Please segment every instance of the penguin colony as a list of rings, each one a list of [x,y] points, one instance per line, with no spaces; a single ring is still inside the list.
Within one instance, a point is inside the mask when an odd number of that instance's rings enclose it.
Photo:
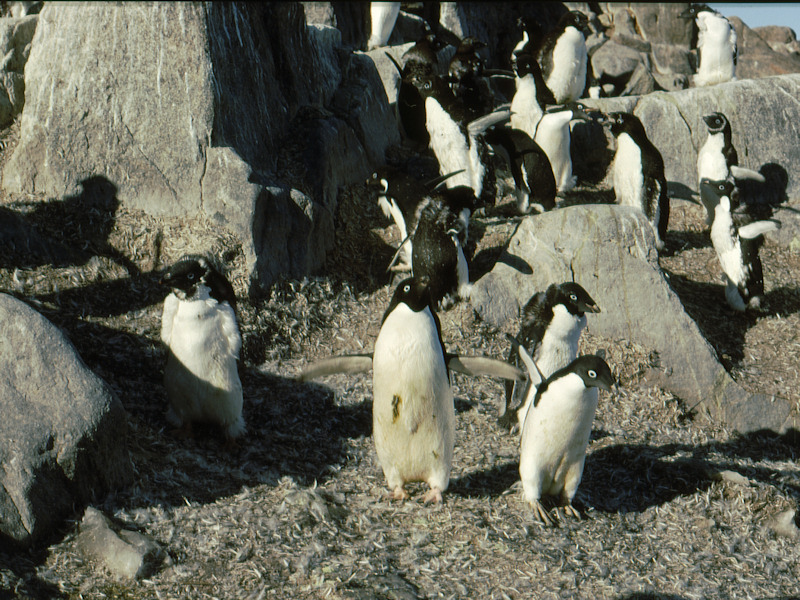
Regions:
[[[482,64],[483,41],[472,36],[459,41],[448,65],[440,65],[438,53],[445,45],[430,30],[395,63],[400,79],[396,108],[401,135],[408,146],[436,158],[440,176],[423,183],[397,166],[380,166],[366,183],[384,215],[395,223],[402,241],[388,269],[410,274],[396,285],[371,353],[328,358],[307,365],[299,377],[302,382],[331,373],[373,372],[373,442],[392,500],[406,500],[408,482],[426,482],[425,502],[441,503],[449,483],[456,432],[451,371],[505,379],[505,407],[498,424],[520,435],[520,480],[533,517],[548,525],[554,522],[542,499],[550,496],[566,515],[580,516],[572,503],[580,483],[600,389],[610,393],[616,384],[611,368],[600,356],[578,355],[579,340],[589,314],[602,312],[589,291],[575,281],[556,283],[533,295],[522,311],[521,327],[506,360],[447,353],[437,312],[469,296],[469,218],[477,211],[491,210],[504,172],[512,182],[518,216],[558,209],[557,197],[577,185],[570,152],[571,124],[578,120],[606,124],[617,143],[609,175],[618,203],[638,208],[652,224],[658,251],[664,250],[670,209],[663,160],[638,118],[630,113],[590,114],[578,101],[586,92],[588,17],[577,11],[570,11],[547,33],[534,21],[519,20],[521,37],[510,58],[513,71],[491,71]],[[236,367],[241,344],[233,288],[210,257],[188,256],[166,270],[161,281],[170,291],[164,303],[161,337],[169,353],[163,378],[170,404],[167,419],[185,432],[196,422],[215,423],[229,441],[244,434],[242,388]],[[763,180],[761,174],[739,167],[730,122],[720,111],[702,117],[709,132],[698,153],[697,170],[702,205],[706,208],[712,244],[724,272],[727,302],[737,311],[760,308],[763,294],[763,269],[757,253],[765,234],[780,226],[776,221],[743,216],[736,180]],[[703,5],[690,8],[683,16],[697,20],[699,62],[695,85],[711,85],[735,79],[736,34],[725,18]],[[398,14],[399,3],[372,3],[370,49],[386,44]],[[498,80],[514,83],[510,94],[502,95]]]

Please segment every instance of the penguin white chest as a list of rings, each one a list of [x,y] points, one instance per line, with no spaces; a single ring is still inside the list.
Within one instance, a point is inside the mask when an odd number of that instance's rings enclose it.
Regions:
[[[531,139],[535,137],[537,125],[542,117],[543,113],[542,109],[538,103],[536,96],[536,84],[532,74],[528,74],[523,77],[516,80],[516,91],[511,103],[511,114],[510,121],[511,127],[523,131],[528,134]]]
[[[555,45],[552,58],[553,66],[546,83],[552,92],[558,104],[571,102],[580,98],[586,85],[587,55],[585,40],[582,33],[574,27],[567,27]]]
[[[571,117],[571,111],[564,111],[555,113],[545,114],[540,120],[536,130],[535,141],[542,149],[549,159],[558,190],[567,191],[573,188],[576,182],[572,174],[572,166],[570,150],[570,133],[569,124]]]
[[[697,170],[698,168],[698,179],[707,178],[711,180],[718,181],[727,179],[729,170],[724,154],[723,156],[724,140],[723,134],[710,134],[698,153]]]
[[[613,162],[613,182],[617,203],[626,206],[634,206],[646,213],[643,195],[643,186],[644,182],[641,149],[627,133],[621,133],[617,139],[617,148]]]
[[[373,356],[373,432],[377,454],[390,488],[397,488],[409,481],[427,481],[432,488],[444,491],[448,485],[454,443],[455,421],[453,398],[436,325],[428,308],[416,313],[404,304],[399,304],[386,318],[376,341]]]
[[[530,410],[523,426],[520,455],[520,472],[526,501],[538,500],[543,495],[561,495],[571,501],[581,480],[586,451],[598,402],[597,388],[586,388],[579,375],[572,373],[551,382],[536,406]]]
[[[700,55],[700,64],[694,80],[697,86],[715,85],[736,79],[735,74],[736,31],[725,18],[706,12],[698,14],[698,47]]]
[[[426,125],[430,138],[430,146],[434,153],[439,164],[441,174],[447,174],[464,169],[464,172],[452,176],[447,181],[447,187],[465,186],[473,188],[472,165],[469,142],[467,137],[460,127],[434,98],[428,97],[425,102],[426,114]]]
[[[242,390],[237,367],[238,354],[241,346],[241,339],[233,309],[226,303],[220,303],[206,295],[194,300],[180,300],[173,294],[169,294],[165,300],[162,318],[162,339],[170,351],[165,369],[164,381],[171,403],[171,412],[167,417],[180,426],[191,421],[212,421],[223,425],[229,437],[235,437],[245,429],[242,417]]]

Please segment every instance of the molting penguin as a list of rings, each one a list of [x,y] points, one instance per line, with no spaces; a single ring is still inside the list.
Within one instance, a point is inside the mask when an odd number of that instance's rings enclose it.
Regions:
[[[506,397],[505,411],[498,421],[504,428],[513,429],[518,423],[521,428],[533,398],[530,388],[539,383],[538,372],[546,378],[559,369],[567,366],[577,355],[579,338],[587,323],[585,313],[599,313],[600,309],[583,287],[573,281],[560,284],[551,284],[546,291],[534,294],[523,309],[521,327],[516,339],[526,350],[536,363],[536,371],[528,382],[522,383],[507,382],[505,387]],[[509,363],[521,367],[522,363],[518,348],[513,347],[508,358]]]
[[[526,53],[517,54],[515,66],[516,82],[516,91],[512,99],[510,123],[513,128],[521,130],[528,134],[531,138],[535,138],[537,126],[544,113],[546,107],[557,103],[552,93],[546,85],[539,65],[532,54]]]
[[[605,361],[597,356],[587,355],[576,359],[566,367],[555,372],[540,385],[533,396],[532,406],[524,422],[522,430],[519,469],[524,492],[524,499],[533,509],[535,517],[547,524],[553,524],[550,516],[541,503],[542,495],[557,496],[567,512],[579,518],[579,514],[571,505],[582,477],[586,451],[598,402],[598,388],[610,391],[615,381],[610,369]],[[520,349],[527,361],[531,359],[525,351]]]
[[[563,106],[555,106],[547,109],[538,124],[534,140],[548,156],[556,183],[559,192],[569,191],[576,185],[577,179],[572,173],[572,163],[570,149],[570,122],[575,119],[589,121],[590,117],[585,113],[583,105],[576,103],[571,103]]]
[[[608,115],[603,123],[610,125],[610,130],[616,138],[617,148],[611,165],[613,186],[618,204],[636,207],[644,213],[654,228],[656,236],[656,247],[662,251],[669,218],[669,200],[662,156],[658,150],[650,141],[640,120],[631,113],[613,112]]]
[[[780,229],[780,222],[773,220],[765,220],[744,224],[734,212],[738,205],[738,193],[732,181],[712,181],[704,178],[700,183],[702,201],[708,213],[714,217],[711,229],[711,240],[723,270],[726,287],[726,300],[731,307],[738,311],[760,308],[764,290],[762,265],[758,252],[763,242],[763,233]]]
[[[681,14],[681,18],[694,19],[698,28],[697,45],[699,56],[699,65],[693,82],[697,87],[713,85],[735,80],[736,65],[738,52],[736,31],[729,21],[721,14],[704,4],[695,4]]]
[[[494,96],[488,82],[483,73],[483,61],[477,51],[487,46],[485,43],[473,37],[469,36],[462,40],[448,66],[448,80],[452,91],[455,97],[462,102],[468,111],[470,121],[492,111],[494,104]]]
[[[371,28],[371,35],[367,43],[367,50],[371,50],[375,48],[385,46],[388,41],[393,29],[400,10],[401,2],[370,2]]]
[[[416,277],[425,277],[429,282],[429,295],[434,305],[445,299],[445,305],[450,305],[453,296],[463,299],[468,299],[471,291],[468,264],[463,250],[465,243],[465,228],[458,214],[447,205],[440,196],[433,196],[425,205],[420,214],[419,220],[413,240],[412,253],[412,271]]]
[[[555,29],[545,35],[539,48],[537,56],[548,88],[552,91],[557,103],[564,104],[575,101],[581,97],[585,89],[588,57],[585,36],[590,31],[587,16],[578,11],[571,11],[562,16]]]
[[[510,113],[506,110],[500,110],[475,120],[469,122],[469,113],[463,103],[459,102],[441,78],[433,76],[423,79],[421,93],[425,97],[426,127],[430,137],[430,146],[438,161],[441,174],[463,171],[447,180],[447,187],[468,186],[472,189],[477,200],[484,204],[493,204],[495,192],[493,169],[486,168],[490,160],[488,149],[482,137],[483,133],[490,127],[509,119]]]
[[[206,257],[189,256],[183,259],[165,271],[160,281],[172,290],[165,300],[162,315],[161,338],[169,352],[164,374],[164,382],[170,402],[167,418],[175,425],[189,430],[193,422],[211,422],[220,425],[228,439],[236,438],[244,432],[242,388],[237,368],[241,340],[235,313],[235,296],[231,285]]]
[[[497,155],[501,155],[509,167],[514,181],[517,200],[517,213],[528,214],[534,206],[541,212],[555,208],[555,199],[557,192],[556,184],[551,165],[547,155],[526,132],[517,129],[505,127],[496,127],[486,133],[485,138]]]

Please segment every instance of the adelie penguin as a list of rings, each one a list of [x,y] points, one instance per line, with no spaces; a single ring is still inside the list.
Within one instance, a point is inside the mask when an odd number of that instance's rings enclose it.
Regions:
[[[574,120],[590,121],[592,119],[585,113],[583,104],[577,103],[572,103],[562,106],[555,106],[547,108],[537,126],[534,140],[542,149],[547,154],[553,173],[558,191],[563,192],[573,189],[577,182],[577,177],[573,175],[572,171],[570,122]]]
[[[528,134],[521,130],[507,127],[496,127],[485,133],[485,139],[497,155],[501,156],[510,170],[514,183],[517,200],[517,213],[521,215],[529,214],[535,207],[540,213],[554,208],[557,191],[556,182],[549,159],[544,151]]]
[[[634,114],[619,112],[611,112],[603,120],[605,125],[609,125],[611,133],[616,137],[616,149],[611,167],[612,181],[617,203],[624,206],[632,206],[643,212],[654,228],[657,249],[662,251],[668,225],[670,205],[664,168],[663,158],[658,150],[650,141],[640,120]]]
[[[749,169],[743,168],[738,165],[738,154],[732,142],[732,130],[730,122],[722,112],[714,112],[702,117],[708,129],[708,136],[698,152],[697,166],[698,176],[698,182],[705,178],[713,181],[719,181],[731,178],[738,180],[749,179],[763,183],[766,179],[759,173]],[[708,214],[709,225],[714,215]]]
[[[163,303],[161,338],[168,350],[168,357],[164,372],[164,381],[170,403],[167,419],[186,432],[190,431],[192,423],[209,422],[220,426],[227,439],[232,441],[244,432],[245,426],[242,414],[243,402],[242,389],[237,366],[241,342],[235,311],[236,302],[232,286],[207,257],[189,256],[179,261],[163,273],[161,283],[172,290]]]
[[[586,83],[588,56],[585,38],[590,32],[588,18],[580,11],[570,11],[562,16],[555,29],[546,34],[539,45],[537,57],[547,86],[552,92],[558,105],[576,101],[583,96]]]
[[[577,356],[579,338],[587,323],[586,313],[599,313],[600,309],[592,298],[580,284],[572,282],[566,282],[559,284],[551,284],[546,291],[533,295],[523,309],[520,330],[515,340],[532,356],[537,368],[526,383],[507,382],[505,388],[505,411],[497,421],[506,429],[522,426],[534,395],[529,390],[540,382],[540,377],[548,377],[574,360]],[[519,367],[523,366],[519,348],[513,346],[508,358],[509,363]]]
[[[760,308],[764,291],[762,264],[758,252],[764,240],[763,234],[780,228],[780,222],[773,220],[765,220],[744,224],[734,212],[738,205],[738,194],[734,184],[730,180],[718,181],[703,179],[700,184],[702,201],[708,213],[714,217],[711,227],[711,239],[722,268],[726,285],[725,295],[729,306],[738,311]]]
[[[448,82],[455,97],[464,104],[468,112],[469,120],[477,118],[492,111],[494,104],[494,96],[488,80],[484,75],[483,61],[478,52],[481,48],[487,47],[485,43],[473,37],[469,36],[462,40],[448,66]]]
[[[522,428],[519,470],[523,488],[524,499],[532,509],[534,517],[548,525],[553,524],[550,515],[542,504],[542,496],[554,496],[567,513],[580,517],[572,503],[582,478],[586,451],[598,402],[598,389],[610,391],[616,382],[607,363],[597,356],[587,355],[577,358],[567,366],[554,372],[531,394],[533,398]],[[527,364],[531,361],[527,351],[520,350]]]
[[[371,50],[386,45],[390,37],[398,16],[400,9],[401,2],[370,2],[371,29],[371,34],[367,44],[367,50]]]
[[[404,486],[410,482],[423,481],[430,487],[423,497],[424,502],[442,502],[442,495],[449,483],[455,436],[455,416],[450,377],[450,369],[473,375],[485,374],[503,377],[524,378],[523,373],[502,361],[479,357],[462,357],[446,353],[442,339],[439,319],[431,304],[429,281],[426,277],[414,277],[403,281],[398,285],[385,312],[372,355],[330,358],[310,365],[300,376],[301,380],[338,372],[373,371],[373,434],[376,451],[393,499],[404,500],[410,497]]]
[[[737,35],[735,29],[727,18],[705,4],[694,4],[679,16],[686,19],[694,19],[698,29],[697,38],[697,51],[699,55],[699,61],[697,72],[694,77],[694,84],[698,87],[707,86],[736,80],[736,67],[738,51],[737,44]]]
[[[522,53],[517,55],[515,63],[516,85],[516,90],[511,103],[511,112],[510,123],[511,127],[525,132],[531,139],[535,138],[537,126],[543,115],[546,108],[557,103],[552,93],[547,87],[541,72],[540,66],[532,54],[528,53]]]

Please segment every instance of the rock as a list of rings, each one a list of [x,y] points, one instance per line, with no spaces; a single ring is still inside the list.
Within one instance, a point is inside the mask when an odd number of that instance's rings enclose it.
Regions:
[[[765,428],[781,431],[798,424],[790,418],[792,408],[787,401],[747,393],[736,384],[718,361],[715,353],[666,281],[658,265],[653,231],[643,215],[634,209],[612,205],[583,205],[564,208],[524,219],[495,267],[475,283],[471,297],[473,307],[485,321],[498,326],[517,316],[520,308],[535,292],[543,290],[550,284],[573,280],[581,284],[597,302],[603,311],[589,319],[588,330],[595,334],[614,339],[627,339],[656,351],[660,359],[659,369],[652,372],[648,379],[687,400],[689,405],[701,405],[714,417],[743,432]]]
[[[777,52],[752,29],[748,27],[737,17],[730,17],[730,21],[736,30],[739,53],[736,70],[737,79],[755,79],[785,74],[800,73],[800,55]]]
[[[37,26],[38,14],[16,18],[0,18],[0,55],[2,59],[0,66],[0,128],[8,125],[21,111],[24,105],[25,86],[24,81],[24,68],[30,52],[30,44]]]
[[[76,541],[77,547],[88,560],[101,564],[116,578],[138,579],[149,576],[156,571],[165,556],[159,544],[147,536],[134,531],[123,529],[113,524],[109,518],[95,508],[88,506],[84,514]]]
[[[789,27],[783,26],[773,25],[753,28],[753,32],[757,34],[760,38],[768,44],[771,49],[778,53],[791,55],[796,54],[800,54],[800,44],[796,38],[795,32]]]
[[[591,58],[592,67],[596,78],[601,79],[604,75],[610,78],[627,80],[642,61],[641,52],[628,46],[619,43],[612,38],[598,48]]]
[[[337,26],[306,25],[304,9],[297,3],[228,3],[153,5],[49,4],[44,7],[26,70],[28,103],[22,115],[20,141],[3,172],[3,186],[8,192],[41,194],[53,198],[77,194],[82,180],[101,175],[116,186],[119,204],[165,218],[207,216],[241,236],[252,288],[264,291],[276,273],[299,276],[288,263],[269,264],[274,257],[258,255],[265,226],[279,236],[299,231],[316,232],[316,237],[302,240],[274,239],[266,245],[310,247],[310,256],[292,257],[293,263],[321,267],[332,233],[338,187],[364,179],[372,163],[383,163],[385,149],[400,138],[372,61],[343,49],[342,12],[362,9],[333,2]],[[294,195],[319,206],[296,210],[294,202],[270,201]],[[302,183],[285,174],[299,172],[311,183],[302,193],[290,191]],[[321,223],[305,223],[311,216],[321,216]],[[301,145],[301,154],[286,154]]]
[[[688,52],[692,37],[694,23],[690,20],[683,19],[678,16],[689,7],[689,3],[629,3],[630,10],[633,15],[637,28],[644,40],[648,41],[654,44],[667,44],[684,48]]]
[[[127,425],[124,409],[105,383],[87,369],[71,344],[55,326],[22,302],[0,293],[0,378],[0,465],[0,534],[27,546],[49,535],[74,508],[131,482],[133,478],[133,470],[125,440]]]

